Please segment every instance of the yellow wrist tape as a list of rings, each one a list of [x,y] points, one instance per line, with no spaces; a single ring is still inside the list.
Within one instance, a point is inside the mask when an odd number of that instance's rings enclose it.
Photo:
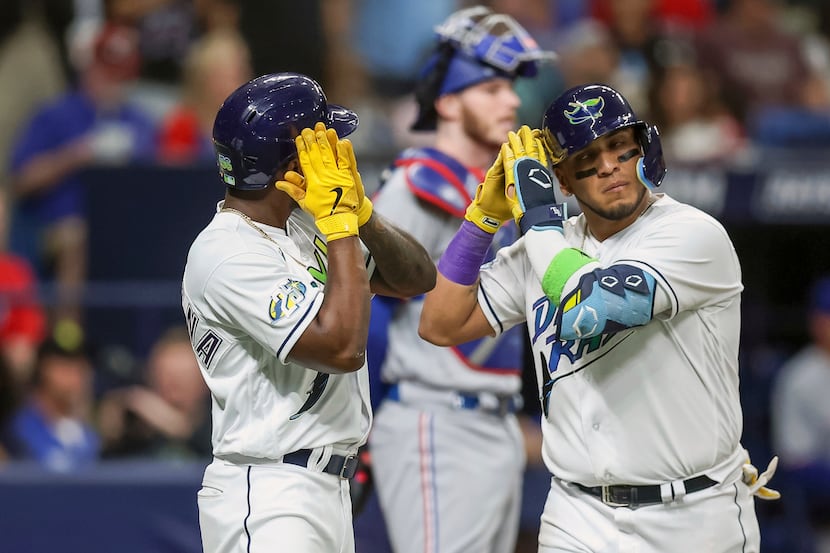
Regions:
[[[344,212],[321,218],[316,220],[316,224],[322,233],[326,235],[328,241],[330,241],[358,234],[358,217],[356,213],[352,212]]]

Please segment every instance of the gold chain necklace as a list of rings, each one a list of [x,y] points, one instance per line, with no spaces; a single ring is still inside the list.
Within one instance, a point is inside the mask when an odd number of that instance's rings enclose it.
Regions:
[[[236,209],[223,206],[220,210],[220,212],[229,212],[237,215],[247,224],[253,228],[263,237],[277,247],[284,260],[286,254],[302,266],[306,267],[307,263],[288,248],[283,247],[277,242],[266,232],[260,227],[246,214]],[[307,234],[298,228],[298,229],[310,244],[311,242],[308,238]],[[288,226],[286,222],[286,229]]]
[[[220,212],[229,212],[238,215],[243,221],[256,230],[259,234],[282,250],[279,244],[250,218],[249,216],[242,212],[236,209],[228,207],[223,206],[220,210]]]

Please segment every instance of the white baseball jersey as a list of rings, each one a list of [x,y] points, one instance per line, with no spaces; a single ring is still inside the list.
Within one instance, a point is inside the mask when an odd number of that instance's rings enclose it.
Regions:
[[[646,325],[587,339],[560,342],[553,320],[556,307],[544,294],[523,246],[524,238],[500,252],[494,262],[482,270],[479,302],[495,332],[525,321],[528,325],[540,389],[547,383],[550,390],[546,417],[543,421],[545,464],[557,478],[589,486],[619,484],[660,484],[704,473],[719,482],[744,462],[744,452],[739,443],[742,430],[742,416],[738,392],[738,351],[740,320],[741,271],[732,243],[721,224],[707,214],[660,194],[656,202],[630,226],[600,243],[587,234],[584,215],[569,218],[564,227],[566,242],[597,259],[604,268],[621,262],[651,274],[657,283],[652,320]]]
[[[371,422],[368,393],[368,377],[365,368],[350,374],[325,374],[291,361],[291,349],[316,315],[322,303],[327,271],[326,243],[309,216],[297,208],[289,218],[285,230],[254,223],[270,237],[270,241],[235,212],[221,212],[222,201],[212,221],[192,243],[183,277],[182,302],[194,350],[212,397],[213,451],[217,458],[279,459],[286,453],[329,445],[341,451],[355,451],[366,439]]]

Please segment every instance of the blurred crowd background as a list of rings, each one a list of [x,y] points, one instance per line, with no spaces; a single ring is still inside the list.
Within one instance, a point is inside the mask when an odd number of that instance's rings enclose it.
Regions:
[[[237,0],[4,0],[0,31],[0,491],[19,484],[19,466],[36,467],[42,479],[26,472],[28,485],[54,485],[54,476],[91,475],[122,460],[205,464],[210,458],[209,400],[180,313],[179,284],[188,245],[210,217],[224,190],[216,175],[210,136],[214,115],[225,96],[253,76],[280,71],[298,71],[321,81],[330,101],[356,109],[362,121],[353,139],[366,186],[372,191],[399,149],[428,143],[430,136],[408,130],[416,111],[412,92],[433,40],[433,26],[460,7],[481,3],[513,16],[559,59],[534,78],[515,83],[522,101],[519,123],[538,126],[548,102],[568,87],[590,81],[608,83],[622,91],[642,117],[659,125],[669,169],[664,191],[716,215],[731,234],[743,264],[745,281],[741,379],[745,418],[744,443],[759,467],[777,453],[782,462],[773,484],[785,493],[781,502],[758,505],[765,552],[830,551],[830,233],[830,3],[825,0],[497,0],[476,3],[447,0],[307,0],[300,2]],[[0,498],[0,551],[9,526],[27,529],[25,507]],[[192,551],[199,541],[168,540],[152,551]],[[383,551],[374,522],[370,522],[364,551]],[[531,372],[525,390],[531,411],[538,402]],[[529,506],[528,543],[534,542],[533,505]],[[532,460],[528,470],[542,471],[540,459]]]

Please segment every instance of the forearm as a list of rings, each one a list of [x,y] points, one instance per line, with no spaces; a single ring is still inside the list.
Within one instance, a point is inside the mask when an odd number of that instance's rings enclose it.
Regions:
[[[438,273],[436,285],[425,297],[418,330],[420,337],[438,346],[451,346],[494,334],[478,304],[478,282],[471,285],[458,284]]]
[[[368,277],[357,237],[349,237],[328,242],[328,266],[324,300],[315,320],[313,326],[319,338],[313,346],[310,354],[314,356],[316,361],[344,372],[350,372],[358,369],[364,364],[370,312],[370,295]]]
[[[448,245],[438,264],[439,273],[435,287],[426,297],[420,321],[419,333],[425,340],[440,346],[454,345],[490,335],[494,333],[478,304],[478,283],[480,268],[492,241],[493,235],[482,230],[469,220],[465,220]]]
[[[436,269],[425,249],[409,234],[395,226],[379,214],[373,213],[367,222],[360,227],[360,237],[369,249],[375,261],[377,273],[372,280],[372,291],[381,295],[396,297],[412,297],[429,291],[434,287],[436,279]]]

